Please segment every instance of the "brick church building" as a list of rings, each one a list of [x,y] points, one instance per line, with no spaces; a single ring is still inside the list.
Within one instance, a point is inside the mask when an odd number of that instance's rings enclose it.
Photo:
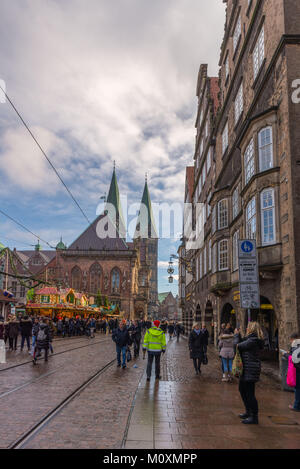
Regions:
[[[99,290],[103,298],[107,296],[111,304],[117,304],[127,318],[142,318],[151,317],[158,307],[157,269],[158,243],[147,180],[146,181],[134,238],[132,242],[126,241],[126,232],[115,168],[106,202],[105,211],[67,248],[61,241],[57,247],[55,256],[44,269],[45,280],[62,287],[71,287],[78,291],[86,292],[92,302]],[[107,231],[107,235],[100,234],[101,228]]]

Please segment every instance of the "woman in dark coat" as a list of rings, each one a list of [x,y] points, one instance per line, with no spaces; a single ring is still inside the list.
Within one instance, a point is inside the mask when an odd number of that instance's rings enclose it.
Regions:
[[[32,334],[32,327],[33,325],[31,320],[28,316],[24,316],[24,318],[21,318],[20,322],[21,340],[21,351],[23,351],[24,345],[26,340],[28,351],[29,353],[30,349],[30,338]]]
[[[193,361],[194,367],[197,375],[201,373],[201,364],[204,360],[205,350],[206,338],[202,331],[199,323],[195,323],[189,337],[189,343],[190,357]]]
[[[17,344],[19,332],[20,323],[19,322],[14,315],[9,322],[8,325],[8,330],[9,346],[9,350],[13,351],[14,349],[16,352],[17,348]]]
[[[240,340],[242,341],[237,344],[237,348],[240,352],[243,364],[243,372],[240,378],[239,387],[240,394],[244,403],[246,411],[245,414],[241,414],[239,418],[242,418],[244,424],[258,424],[258,404],[255,395],[255,383],[259,381],[261,369],[261,361],[259,355],[260,350],[262,350],[264,346],[264,337],[260,325],[256,322],[250,322],[248,325],[245,338]]]

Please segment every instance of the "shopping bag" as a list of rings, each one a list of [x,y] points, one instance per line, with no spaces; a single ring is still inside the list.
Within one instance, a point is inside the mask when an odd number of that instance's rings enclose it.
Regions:
[[[243,364],[241,356],[239,351],[238,348],[237,348],[235,357],[233,361],[232,372],[235,377],[241,377],[243,373]]]
[[[4,340],[0,340],[0,364],[5,364],[6,362],[6,351],[5,344]]]
[[[287,375],[287,385],[291,387],[295,387],[296,385],[296,369],[292,361],[292,356],[289,356],[289,361]]]

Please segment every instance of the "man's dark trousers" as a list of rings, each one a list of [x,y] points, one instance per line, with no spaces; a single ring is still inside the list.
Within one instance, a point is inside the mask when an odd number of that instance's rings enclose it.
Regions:
[[[149,352],[148,350],[148,354],[147,373],[147,378],[150,378],[151,376],[152,366],[154,358],[155,356],[155,374],[156,378],[159,378],[160,376],[160,364],[161,352]]]

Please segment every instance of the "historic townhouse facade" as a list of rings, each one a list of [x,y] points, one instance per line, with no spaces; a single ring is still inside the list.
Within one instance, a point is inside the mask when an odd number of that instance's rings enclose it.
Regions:
[[[269,333],[270,345],[275,347],[277,333],[281,349],[287,346],[289,334],[300,326],[300,305],[298,299],[300,291],[299,258],[300,250],[298,222],[299,196],[300,135],[299,131],[300,101],[299,85],[300,71],[300,2],[291,0],[227,0],[225,33],[221,49],[219,83],[219,107],[215,120],[214,138],[210,140],[215,143],[215,172],[211,179],[212,191],[210,202],[210,224],[204,219],[204,241],[210,228],[211,257],[201,254],[201,250],[195,251],[196,263],[199,256],[196,279],[210,271],[208,279],[199,297],[201,318],[205,319],[204,303],[213,295],[212,306],[216,305],[216,329],[220,330],[220,324],[229,321],[244,328],[247,324],[247,314],[240,308],[237,239],[253,238],[257,241],[258,250],[261,309],[251,311],[252,319],[258,319]],[[204,202],[208,192],[204,189],[204,195],[200,194],[200,200]]]

